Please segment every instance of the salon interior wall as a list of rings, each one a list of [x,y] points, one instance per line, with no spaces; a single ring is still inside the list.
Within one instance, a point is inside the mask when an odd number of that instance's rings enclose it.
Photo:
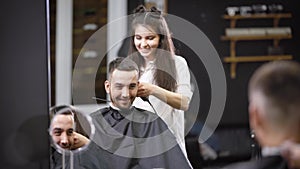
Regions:
[[[283,48],[285,52],[293,55],[295,60],[299,60],[298,54],[300,49],[298,48],[300,39],[299,36],[299,10],[296,9],[295,1],[289,0],[274,0],[264,1],[254,0],[250,1],[234,0],[226,0],[221,2],[216,0],[213,0],[208,2],[196,0],[177,1],[171,0],[167,0],[168,13],[184,18],[195,25],[201,30],[202,30],[212,43],[219,54],[220,59],[229,55],[229,41],[220,41],[220,36],[224,34],[225,27],[229,27],[229,21],[225,20],[221,17],[225,12],[225,8],[229,6],[239,6],[257,4],[269,4],[278,3],[283,5],[286,10],[292,12],[293,18],[289,19],[284,19],[279,22],[283,25],[288,25],[292,28],[293,38],[289,40],[282,40],[279,45]],[[220,125],[237,125],[248,126],[248,117],[247,108],[248,104],[247,99],[247,84],[250,77],[254,70],[264,62],[258,62],[256,63],[242,63],[237,65],[237,76],[234,80],[230,78],[230,68],[229,64],[223,63],[223,67],[226,75],[227,83],[227,95],[226,104]],[[210,108],[210,101],[211,97],[209,79],[207,72],[201,61],[189,47],[179,42],[174,43],[178,49],[180,54],[186,58],[194,75],[195,75],[200,92],[200,98],[201,102],[198,114],[198,119],[204,121]],[[108,3],[108,16],[112,20],[117,17],[126,15],[126,11],[129,15],[137,5],[143,3],[143,0],[135,0],[116,2],[118,0],[110,0]],[[237,52],[241,55],[258,55],[266,52],[267,47],[271,45],[273,41],[259,41],[259,46],[257,41],[250,41],[248,42],[242,42],[237,44]],[[125,33],[118,30],[111,34],[111,39],[122,37]],[[66,91],[70,90],[69,85],[67,90],[62,89],[56,94],[57,100],[63,98]],[[257,22],[261,25],[270,26],[269,22],[259,21],[256,20],[251,23]],[[57,102],[57,104],[64,103],[70,103],[70,97],[68,98]],[[95,109],[89,105],[81,105],[89,110]],[[242,23],[238,22],[238,26],[245,26],[249,23]],[[68,84],[58,80],[59,85],[64,85]],[[126,27],[124,22],[124,25],[119,27]]]
[[[282,4],[285,10],[292,13],[293,17],[289,19],[284,19],[280,20],[280,24],[292,27],[293,39],[281,40],[280,45],[286,53],[293,55],[294,59],[295,60],[299,61],[300,47],[300,30],[300,12],[296,5],[296,1],[290,0],[270,0],[266,1],[256,0],[247,1],[241,0],[225,0],[221,1],[215,0],[208,1],[200,0],[188,0],[182,1],[168,0],[168,13],[174,15],[184,18],[198,27],[211,41],[218,53],[221,59],[225,56],[229,56],[229,41],[220,41],[220,36],[225,34],[225,27],[229,27],[229,21],[222,18],[222,16],[225,12],[226,7],[231,6],[238,6],[258,4]],[[226,75],[227,85],[227,96],[225,109],[219,126],[248,126],[248,117],[247,108],[248,104],[247,97],[247,84],[250,77],[254,70],[264,62],[258,62],[256,63],[242,63],[237,65],[237,76],[234,80],[230,78],[230,65],[223,62],[223,67]],[[185,44],[175,43],[175,44],[180,51],[180,54],[185,57],[192,71],[196,77],[200,93],[200,100],[201,102],[198,116],[198,120],[204,121],[210,106],[210,100],[211,96],[210,91],[209,77],[201,61]],[[251,41],[247,42],[239,42],[237,45],[237,54],[244,55],[257,55],[266,54],[267,47],[272,45],[272,41]],[[250,24],[248,19],[247,22],[238,21],[237,26],[245,27],[247,24],[254,25],[268,26],[272,25],[272,20],[267,21],[265,20],[253,20]],[[128,12],[132,12],[132,11],[136,5],[143,2],[140,0],[133,1],[131,0],[128,3]]]
[[[24,1],[14,0],[9,1],[2,1],[0,8],[1,31],[0,46],[1,51],[0,64],[0,74],[1,78],[0,93],[0,110],[1,114],[0,123],[1,132],[0,147],[0,168],[5,169],[18,169],[22,168],[39,169],[49,169],[49,144],[47,131],[48,127],[48,110],[49,106],[48,93],[48,65],[46,21],[46,0],[28,0]]]
[[[56,31],[55,35],[56,39],[55,48],[55,67],[56,71],[55,76],[55,101],[54,105],[69,104],[73,104],[72,101],[72,35],[73,27],[72,29],[73,19],[73,0],[56,0]],[[127,32],[126,27],[127,23],[122,20],[122,22],[118,22],[112,26],[108,24],[107,31],[107,41],[108,57],[107,62],[113,59],[117,54],[119,48],[121,44],[116,42],[125,37]],[[107,21],[109,23],[117,19],[127,15],[127,1],[111,0],[107,0],[108,7],[107,8]],[[88,114],[88,113],[92,112],[101,107],[105,106],[105,104],[81,104],[76,106]],[[123,27],[126,29],[118,29]]]

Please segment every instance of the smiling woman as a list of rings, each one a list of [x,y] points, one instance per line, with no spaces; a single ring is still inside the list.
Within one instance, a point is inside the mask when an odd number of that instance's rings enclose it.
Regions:
[[[154,110],[158,110],[157,113],[165,122],[175,135],[180,146],[185,155],[186,155],[184,136],[184,112],[189,108],[189,104],[192,94],[190,80],[190,72],[186,61],[183,57],[176,55],[170,31],[164,16],[163,13],[156,8],[146,9],[144,6],[140,5],[134,11],[132,24],[131,41],[129,52],[129,58],[136,62],[140,69],[140,76],[137,96],[140,97],[149,97],[149,101],[153,104]],[[132,105],[153,112],[153,108],[141,99],[137,98]]]

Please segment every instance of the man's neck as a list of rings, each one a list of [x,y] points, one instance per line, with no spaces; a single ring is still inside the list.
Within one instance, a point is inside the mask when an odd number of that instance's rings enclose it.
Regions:
[[[109,103],[109,106],[116,110],[120,111],[121,110],[126,110],[124,111],[129,110],[133,107],[132,105],[127,109],[121,109],[116,106],[112,103]]]
[[[117,107],[113,105],[115,104],[109,103],[109,106],[113,108],[114,109],[119,111],[120,109]]]

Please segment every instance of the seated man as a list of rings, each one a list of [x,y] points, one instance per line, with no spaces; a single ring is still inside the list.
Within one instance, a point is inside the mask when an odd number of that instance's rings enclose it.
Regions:
[[[53,108],[51,111],[53,116],[51,121],[50,128],[50,134],[52,138],[52,141],[62,148],[64,149],[68,149],[70,150],[74,144],[74,135],[75,125],[74,116],[73,112],[69,111],[63,111],[59,113],[56,114],[56,110],[55,112]]]
[[[49,129],[49,133],[51,137],[51,144],[52,142],[51,149],[51,168],[63,168],[63,163],[70,159],[63,159],[62,154],[66,155],[66,152],[75,150],[88,144],[90,141],[88,138],[88,134],[84,131],[78,119],[80,118],[81,122],[83,119],[73,106],[63,105],[58,105],[60,106],[55,106],[50,109],[50,118],[51,120]]]
[[[52,142],[61,148],[71,150],[73,150],[83,146],[89,143],[88,136],[83,130],[81,125],[78,120],[78,114],[77,114],[75,109],[71,106],[63,105],[59,105],[61,106],[55,106],[50,109],[51,122],[50,123],[50,135],[52,139]]]
[[[88,150],[95,156],[102,154],[101,158],[108,163],[108,168],[117,169],[146,168],[181,168],[179,169],[191,168],[190,164],[178,144],[175,137],[160,117],[151,112],[133,107],[132,104],[137,94],[138,88],[138,81],[139,71],[137,65],[129,59],[117,58],[110,63],[109,68],[109,78],[105,82],[105,90],[110,96],[111,101],[110,106],[99,110],[91,114],[96,131],[94,136],[91,142],[92,146],[97,145],[98,148]]]
[[[258,160],[253,160],[249,162],[245,162],[228,166],[225,168],[232,169],[271,169],[285,169],[289,168],[287,163],[280,154],[281,146],[285,141],[290,140],[300,143],[300,74],[300,66],[297,62],[287,61],[275,61],[266,64],[259,68],[250,79],[249,88],[249,119],[251,128],[253,129],[258,142],[262,147],[262,158]]]

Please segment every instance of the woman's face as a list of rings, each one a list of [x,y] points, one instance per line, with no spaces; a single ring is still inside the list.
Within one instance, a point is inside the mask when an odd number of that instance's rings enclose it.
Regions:
[[[155,53],[157,46],[158,48],[160,38],[159,35],[152,30],[149,29],[141,25],[137,25],[134,36],[134,43],[137,50],[142,56],[147,58],[150,59],[154,59],[155,57]]]

